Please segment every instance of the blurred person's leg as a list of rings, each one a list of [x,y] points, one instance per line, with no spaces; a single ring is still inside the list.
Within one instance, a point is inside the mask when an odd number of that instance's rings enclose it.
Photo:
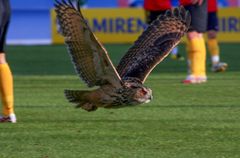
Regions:
[[[217,39],[218,24],[217,17],[217,12],[211,12],[209,13],[208,14],[208,21],[207,32],[208,40],[207,42],[208,46],[208,50],[211,56],[212,67],[212,71],[217,72],[225,71],[228,65],[226,63],[222,62],[220,62],[220,54],[219,45]]]
[[[187,40],[185,46],[187,54],[187,67],[188,65],[187,69],[187,73],[190,74],[191,74],[191,68],[192,54],[190,51],[191,51],[190,44],[189,40]]]
[[[13,79],[11,71],[8,64],[6,60],[6,57],[4,49],[6,38],[7,31],[9,23],[10,17],[10,5],[8,0],[0,0],[0,13],[1,11],[0,18],[0,89],[2,102],[3,110],[3,114],[4,116],[0,118],[0,122],[16,122],[16,118],[14,113],[14,109],[13,103],[14,105],[13,86]]]
[[[187,33],[188,43],[188,65],[188,71],[189,75],[188,75],[186,80],[185,81],[186,83],[190,82],[197,83],[205,82],[206,80],[206,53],[205,42],[202,34],[195,31],[194,31]]]
[[[184,7],[190,12],[192,18],[191,25],[187,34],[187,38],[188,40],[187,44],[188,62],[188,75],[184,81],[182,82],[187,83],[199,83],[206,82],[207,78],[206,71],[206,51],[205,42],[202,33],[206,31],[207,21],[207,7],[206,0],[204,0],[202,4],[201,5],[195,4],[197,5],[188,5]]]

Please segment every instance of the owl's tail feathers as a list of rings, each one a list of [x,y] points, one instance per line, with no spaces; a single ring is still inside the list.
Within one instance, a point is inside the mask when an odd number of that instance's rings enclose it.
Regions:
[[[84,102],[87,94],[89,94],[89,91],[72,90],[71,90],[65,90],[64,92],[65,96],[69,102],[74,103],[79,103]]]
[[[76,90],[64,90],[65,97],[66,97],[68,101],[72,103],[77,103],[76,108],[80,108],[80,107],[85,110],[88,111],[94,111],[98,108],[95,105],[87,101],[87,97],[91,92],[92,91]]]

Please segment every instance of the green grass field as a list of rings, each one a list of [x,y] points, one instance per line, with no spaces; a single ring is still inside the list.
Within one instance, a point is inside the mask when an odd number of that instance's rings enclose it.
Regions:
[[[61,45],[57,46],[11,46],[7,47],[8,59],[14,73],[15,87],[15,108],[18,119],[18,124],[0,124],[0,158],[129,158],[240,158],[240,62],[240,44],[221,44],[222,60],[230,64],[227,72],[215,74],[209,71],[208,76],[209,80],[206,84],[194,85],[184,85],[179,82],[186,77],[186,62],[172,61],[169,57],[158,66],[146,81],[146,85],[153,90],[154,98],[152,102],[137,107],[117,109],[99,109],[91,113],[73,107],[64,99],[63,90],[67,88],[81,89],[85,87],[75,74],[65,47]],[[115,65],[130,45],[105,45]],[[180,45],[179,49],[184,55],[184,46]],[[208,70],[210,70],[209,59],[208,61]]]

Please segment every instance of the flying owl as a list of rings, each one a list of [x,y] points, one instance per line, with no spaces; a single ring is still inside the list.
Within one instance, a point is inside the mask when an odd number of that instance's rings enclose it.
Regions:
[[[65,39],[66,45],[77,74],[86,83],[88,87],[97,87],[93,90],[65,90],[64,93],[69,102],[77,104],[76,107],[80,107],[88,111],[95,111],[98,107],[111,108],[117,108],[127,106],[131,106],[149,102],[153,98],[151,89],[146,87],[143,85],[146,79],[155,66],[159,64],[180,41],[188,29],[190,22],[190,15],[182,6],[168,11],[151,23],[130,48],[120,61],[118,66],[115,68],[109,57],[107,52],[103,46],[95,36],[89,27],[80,10],[79,5],[72,4],[71,0],[67,1],[63,0],[61,2],[56,1],[55,6],[55,10],[57,14],[57,19],[60,25],[61,32]]]

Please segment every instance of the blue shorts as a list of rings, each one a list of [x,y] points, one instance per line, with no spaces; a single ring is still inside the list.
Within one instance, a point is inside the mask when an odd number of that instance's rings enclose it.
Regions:
[[[209,12],[208,15],[207,30],[210,31],[208,30],[213,30],[218,31],[218,23],[217,12]]]
[[[203,33],[207,31],[207,0],[203,0],[203,1],[202,5],[194,4],[196,5],[190,5],[184,6],[186,10],[188,10],[191,16],[191,20],[190,27],[188,31],[190,32],[192,31],[196,31],[200,33]]]

